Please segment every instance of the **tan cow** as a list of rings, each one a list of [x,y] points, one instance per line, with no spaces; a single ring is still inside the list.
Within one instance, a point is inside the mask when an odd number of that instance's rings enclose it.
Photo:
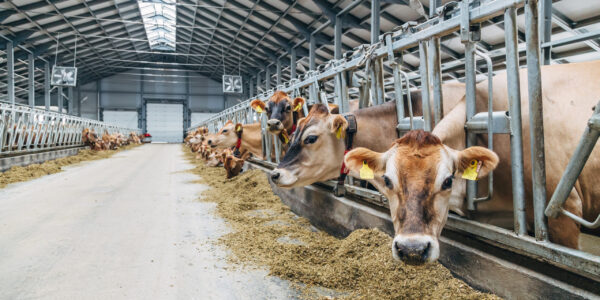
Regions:
[[[271,180],[279,186],[287,188],[303,186],[317,182],[337,178],[340,174],[347,140],[341,136],[349,124],[343,116],[330,113],[325,105],[317,104],[311,110],[307,117],[300,120],[297,131],[294,135],[290,146],[277,168],[272,171]],[[397,137],[396,125],[397,120],[395,100],[381,105],[360,109],[350,113],[356,117],[357,131],[353,138],[353,147],[366,147],[373,150],[382,152],[387,150]],[[449,111],[465,94],[464,84],[460,83],[443,84],[444,110]],[[415,115],[421,115],[420,93],[416,90],[410,94]],[[341,134],[337,133],[341,129]]]
[[[239,123],[234,125],[230,120],[219,131],[214,139],[208,143],[212,146],[222,149],[234,147],[238,148],[241,152],[245,150],[262,159],[263,155],[262,152],[262,142],[261,127],[260,123],[244,124]]]
[[[546,169],[546,186],[548,200],[551,197],[580,139],[592,112],[592,108],[598,101],[600,93],[600,61],[582,63],[542,66],[542,74]],[[569,211],[588,220],[594,220],[600,213],[600,186],[596,183],[600,182],[600,147],[596,147],[576,183],[564,207]],[[478,212],[485,213],[511,212],[513,208],[512,201],[511,161],[510,156],[510,141],[508,135],[495,135],[494,140],[494,150],[501,159],[494,177],[494,200],[478,205]],[[529,228],[533,230],[532,191],[532,178],[529,124],[529,105],[527,87],[527,69],[520,69],[524,166],[526,210]],[[445,117],[433,131],[446,144],[456,149],[464,149],[465,104],[461,102],[451,111]],[[573,248],[578,248],[580,226],[563,214],[558,217],[548,219],[549,235],[551,241]],[[501,72],[493,78],[494,94],[494,110],[508,110],[507,81],[506,72]],[[477,85],[477,106],[479,110],[487,110],[487,80]]]
[[[388,200],[395,234],[392,246],[393,256],[407,263],[417,264],[436,261],[440,253],[438,239],[445,224],[450,206],[449,201],[453,192],[453,181],[458,178],[474,163],[477,178],[483,178],[498,165],[498,157],[494,152],[482,147],[471,147],[461,151],[443,145],[439,138],[428,132],[421,130],[409,131],[389,149],[382,153],[363,148],[354,149],[345,155],[345,163],[351,174],[358,178],[369,179]]]

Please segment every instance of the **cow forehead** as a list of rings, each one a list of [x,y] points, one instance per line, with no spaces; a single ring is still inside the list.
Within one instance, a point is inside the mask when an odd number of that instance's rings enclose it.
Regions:
[[[429,145],[417,147],[411,146],[397,145],[395,154],[392,159],[395,166],[395,171],[400,183],[404,182],[418,185],[421,184],[433,183],[437,175],[442,157],[443,146],[439,145]]]

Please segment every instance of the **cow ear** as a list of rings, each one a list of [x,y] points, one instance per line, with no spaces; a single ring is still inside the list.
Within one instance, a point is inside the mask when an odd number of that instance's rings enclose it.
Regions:
[[[236,133],[240,133],[240,135],[243,131],[243,124],[241,123],[237,123],[235,127],[235,129]]]
[[[368,167],[372,171],[374,175],[382,176],[385,172],[385,153],[381,153],[370,150],[366,148],[359,147],[349,152],[345,155],[344,161],[347,168],[351,171],[358,174],[362,168]]]
[[[256,112],[261,113],[265,110],[266,106],[266,104],[262,101],[258,99],[254,99],[256,100],[251,101],[250,105]]]
[[[227,120],[227,122],[222,126],[224,127],[230,124],[233,124],[232,120]]]
[[[346,119],[341,115],[331,115],[331,132],[334,133],[338,133],[345,132],[348,127],[348,123]]]
[[[305,99],[301,97],[296,97],[293,101],[292,103],[293,111],[295,111],[297,112],[301,110],[305,102]]]
[[[474,146],[458,152],[455,163],[456,168],[459,175],[467,179],[475,178],[473,180],[485,177],[498,166],[499,159],[497,154],[484,147]]]

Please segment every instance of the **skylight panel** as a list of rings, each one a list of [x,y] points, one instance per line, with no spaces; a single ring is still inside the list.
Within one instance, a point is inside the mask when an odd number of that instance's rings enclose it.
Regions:
[[[175,51],[176,45],[176,0],[144,0],[138,2],[145,29],[149,42],[150,48],[153,50]]]

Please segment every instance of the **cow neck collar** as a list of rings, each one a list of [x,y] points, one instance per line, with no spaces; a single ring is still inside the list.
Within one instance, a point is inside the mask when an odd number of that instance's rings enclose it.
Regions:
[[[241,145],[242,141],[242,139],[243,129],[242,131],[238,131],[236,132],[237,136],[237,140],[235,145],[234,156],[239,158]]]

